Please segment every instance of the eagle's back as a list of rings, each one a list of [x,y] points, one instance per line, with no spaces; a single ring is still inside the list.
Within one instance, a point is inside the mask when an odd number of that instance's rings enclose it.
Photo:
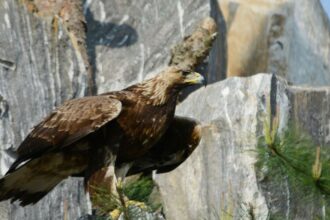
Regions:
[[[147,99],[149,98],[143,96],[139,93],[132,93],[128,91],[117,93],[117,98],[122,102],[122,111],[116,120],[122,130],[123,130],[124,136],[121,141],[117,159],[118,162],[129,162],[144,155],[161,137],[165,132],[173,119],[176,103],[176,97],[174,97],[165,104],[161,105],[154,105]]]

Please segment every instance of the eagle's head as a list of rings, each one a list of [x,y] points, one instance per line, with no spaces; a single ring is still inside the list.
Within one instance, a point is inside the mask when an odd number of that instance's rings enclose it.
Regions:
[[[182,88],[185,87],[192,85],[198,84],[202,84],[206,85],[206,81],[204,77],[201,74],[188,69],[182,69],[176,66],[172,66],[170,67],[169,67],[161,74],[163,79],[164,78],[167,82],[168,83],[174,85],[174,87]]]
[[[200,74],[196,72],[189,70],[185,70],[176,66],[170,66],[162,72],[154,77],[144,81],[139,84],[129,87],[125,90],[133,90],[147,98],[152,105],[161,105],[167,103],[168,100],[176,100],[179,93],[182,89],[188,86],[198,84],[202,84],[206,85],[205,78]]]

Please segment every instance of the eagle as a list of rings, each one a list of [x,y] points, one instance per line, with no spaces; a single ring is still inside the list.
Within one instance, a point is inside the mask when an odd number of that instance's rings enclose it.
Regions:
[[[174,169],[184,161],[198,145],[201,138],[201,125],[193,119],[175,116],[175,111],[177,100],[181,90],[192,85],[205,83],[204,77],[199,73],[189,70],[184,70],[176,66],[170,66],[154,77],[137,84],[128,87],[120,91],[114,91],[94,96],[89,96],[70,100],[65,102],[34,127],[17,149],[17,157],[4,177],[0,181],[0,201],[4,200],[19,201],[21,206],[35,204],[63,180],[71,176],[80,176],[84,178],[86,188],[107,178],[121,178],[142,172],[155,170],[159,173],[168,172]]]

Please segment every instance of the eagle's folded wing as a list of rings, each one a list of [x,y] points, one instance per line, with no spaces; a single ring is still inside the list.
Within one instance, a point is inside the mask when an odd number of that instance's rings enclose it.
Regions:
[[[12,172],[22,162],[31,158],[36,157],[45,152],[60,149],[69,145],[95,131],[118,116],[121,111],[122,105],[120,101],[108,96],[91,96],[67,101],[36,126],[17,149],[18,157],[14,164],[11,167],[8,172]]]
[[[144,156],[133,162],[132,166],[128,172],[127,176],[136,174],[142,172],[146,172],[150,171],[155,170],[159,173],[169,172],[177,167],[188,158],[191,153],[195,150],[199,143],[201,138],[201,125],[196,121],[192,119],[183,117],[178,117],[176,116],[167,131],[155,146]]]

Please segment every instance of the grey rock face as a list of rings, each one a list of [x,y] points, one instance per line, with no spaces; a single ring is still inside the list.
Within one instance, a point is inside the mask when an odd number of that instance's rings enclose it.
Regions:
[[[303,0],[299,1],[291,0],[266,0],[262,1],[256,0],[218,0],[218,6],[221,10],[217,12],[215,8],[217,5],[211,6],[220,25],[221,41],[226,43],[218,60],[219,62],[224,55],[227,76],[246,76],[255,74],[259,72],[270,72],[275,73],[287,79],[293,84],[304,85],[304,84],[317,86],[330,84],[330,55],[329,51],[330,45],[330,23],[319,1],[315,1]],[[223,70],[219,67],[218,72]]]
[[[208,1],[199,0],[141,1],[130,1],[114,0],[112,1],[103,0],[99,1],[85,1],[86,20],[88,28],[87,41],[92,64],[96,65],[96,70],[98,93],[116,89],[120,89],[134,82],[142,81],[150,72],[157,73],[161,69],[169,62],[171,46],[182,40],[203,18],[209,16],[210,8]]]
[[[318,145],[328,145],[330,142],[330,103],[329,105],[330,87],[320,87],[316,88],[310,87],[296,87],[294,86],[289,88],[289,96],[290,102],[292,106],[292,117],[298,125],[302,127],[307,133],[311,135]]]
[[[252,152],[257,142],[258,121],[256,119],[260,111],[265,108],[262,102],[263,97],[269,95],[271,75],[258,75],[252,78],[232,78],[199,90],[186,99],[177,109],[177,114],[192,117],[203,122],[203,137],[200,145],[186,162],[173,172],[162,175],[157,175],[156,180],[159,184],[164,203],[167,219],[217,219],[232,216],[236,219],[250,219],[249,213],[252,209],[254,214],[259,220],[268,215],[267,205],[264,197],[258,187],[254,167],[255,159]]]
[[[186,99],[177,109],[177,114],[192,117],[201,121],[204,126],[203,131],[203,136],[201,144],[188,160],[172,173],[157,175],[156,179],[161,189],[167,219],[223,219],[230,216],[236,219],[267,219],[272,210],[282,210],[283,216],[288,212],[289,219],[310,219],[316,214],[320,214],[320,209],[305,208],[314,206],[306,201],[293,201],[286,203],[290,193],[290,189],[268,187],[261,190],[254,165],[256,158],[255,151],[258,139],[262,133],[263,123],[268,114],[266,104],[271,94],[275,92],[276,101],[273,103],[280,115],[279,130],[283,130],[287,125],[289,120],[299,122],[305,130],[310,132],[316,141],[329,144],[329,123],[330,117],[329,112],[324,110],[330,106],[330,87],[319,89],[290,87],[281,79],[275,85],[271,83],[272,79],[270,75],[261,74],[247,78],[240,78],[234,77],[199,90]],[[280,203],[273,202],[283,197]],[[316,110],[318,107],[323,110]]]
[[[329,71],[330,23],[319,1],[303,0],[299,2],[290,0],[276,1],[240,1],[226,0],[222,1],[212,0],[208,1],[192,0],[168,1],[145,1],[133,2],[111,0],[113,1],[85,1],[85,8],[88,31],[87,38],[91,60],[95,66],[98,90],[99,93],[115,89],[120,89],[134,82],[140,81],[150,73],[156,73],[168,63],[170,47],[179,41],[192,30],[201,19],[211,14],[218,23],[218,36],[209,58],[208,75],[209,82],[215,82],[225,78],[225,76],[241,76],[251,75],[261,72],[268,72],[275,73],[285,78],[291,83],[298,85],[330,85]]]
[[[286,38],[288,49],[288,59],[287,61],[288,65],[287,80],[298,85],[308,85],[321,86],[330,85],[330,22],[323,9],[319,1],[311,1],[305,0],[300,2],[294,1],[289,1],[293,6],[288,8],[286,32]],[[293,10],[293,16],[289,15],[290,10]]]
[[[0,147],[2,151],[0,155],[0,167],[2,176],[13,161],[13,150],[17,147],[33,126],[49,113],[56,106],[60,104],[65,100],[75,97],[82,96],[86,93],[86,72],[82,62],[70,45],[69,37],[63,29],[59,29],[58,35],[54,36],[51,30],[51,21],[41,19],[27,11],[19,1],[3,0],[0,4],[0,101]],[[69,220],[87,211],[86,203],[81,181],[71,179],[61,184],[48,196],[36,205],[22,208],[15,204],[9,207],[5,201],[1,206],[1,219],[63,219],[65,214]],[[2,211],[7,209],[7,213]]]

